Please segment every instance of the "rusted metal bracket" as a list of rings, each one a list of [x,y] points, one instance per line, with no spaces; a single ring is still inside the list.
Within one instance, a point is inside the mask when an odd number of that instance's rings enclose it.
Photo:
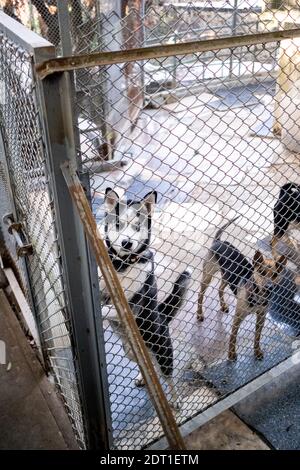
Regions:
[[[16,243],[16,252],[19,257],[24,257],[33,253],[33,248],[32,244],[28,243],[24,234],[22,224],[14,221],[13,214],[10,213],[3,216],[3,221],[6,226],[9,233],[14,236]]]
[[[119,317],[126,330],[131,347],[144,379],[150,396],[171,449],[184,450],[185,446],[172,411],[167,400],[148,352],[135,320],[134,316],[126,298],[118,277],[109,256],[104,242],[98,230],[97,225],[86,196],[76,172],[69,164],[69,162],[65,162],[61,167],[62,171],[73,201],[76,207],[87,237],[94,252],[95,258],[100,269],[110,295]]]
[[[202,52],[232,48],[262,44],[300,37],[300,28],[264,33],[243,35],[209,40],[201,40],[182,43],[155,46],[125,50],[93,53],[51,59],[41,63],[36,66],[36,71],[41,79],[57,72],[62,72],[75,70],[90,67],[102,66],[107,65],[154,59],[165,57],[185,55]]]

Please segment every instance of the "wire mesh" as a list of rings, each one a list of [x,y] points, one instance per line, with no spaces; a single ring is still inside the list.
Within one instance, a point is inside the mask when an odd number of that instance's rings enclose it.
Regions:
[[[219,293],[220,273],[211,280],[210,275],[219,265],[208,258],[216,231],[229,220],[240,216],[222,235],[221,241],[230,241],[260,272],[243,287],[255,304],[260,293],[255,287],[257,282],[264,282],[276,267],[270,253],[270,239],[274,231],[273,212],[280,190],[285,183],[299,181],[299,167],[295,153],[299,153],[299,45],[296,40],[252,46],[176,56],[176,42],[257,33],[299,26],[299,10],[296,4],[273,1],[261,5],[254,1],[158,2],[76,0],[68,2],[72,53],[80,54],[103,50],[115,50],[169,43],[174,44],[174,57],[81,70],[75,73],[75,96],[77,128],[79,135],[78,155],[90,178],[93,211],[101,229],[105,229],[105,190],[110,187],[118,193],[121,200],[132,199],[140,201],[151,191],[157,191],[158,198],[152,218],[152,236],[149,248],[154,257],[158,299],[161,303],[171,292],[177,276],[188,269],[192,276],[185,302],[169,325],[174,357],[174,378],[181,400],[181,406],[176,415],[179,424],[186,421],[289,356],[295,348],[294,339],[299,332],[298,255],[283,243],[277,245],[278,252],[288,255],[289,261],[273,283],[266,283],[267,298],[262,301],[267,310],[260,342],[265,357],[258,361],[254,354],[255,315],[248,315],[240,326],[237,338],[237,361],[228,360],[230,339],[236,311],[237,300],[229,287]],[[115,447],[122,449],[142,448],[161,436],[161,428],[145,391],[135,385],[138,369],[126,354],[128,350],[116,323],[113,310],[103,301],[106,355]],[[59,34],[59,9],[63,1],[38,2],[47,6],[48,24],[31,0],[31,27],[50,39],[62,54],[67,46]],[[127,267],[122,274],[130,300],[136,295],[137,279],[145,278],[145,262],[129,273]],[[203,322],[197,319],[199,291],[204,272],[206,290],[203,305]],[[267,269],[252,258],[258,247],[269,262]],[[25,23],[18,9],[18,2],[14,2],[13,13]],[[293,206],[293,213],[297,214],[295,196],[289,196]],[[120,204],[127,214],[126,204]],[[292,238],[297,243],[297,232]],[[117,219],[114,205],[113,218]],[[228,264],[235,273],[236,267]]]
[[[191,272],[191,282],[186,292],[184,303],[174,315],[169,327],[174,357],[173,376],[182,405],[175,415],[180,425],[291,355],[299,329],[300,312],[298,290],[299,258],[294,248],[291,252],[281,240],[277,246],[276,257],[272,258],[270,242],[274,230],[273,210],[283,184],[299,182],[299,166],[294,151],[299,151],[298,108],[299,87],[298,56],[298,40],[227,49],[228,60],[235,64],[230,75],[224,60],[224,51],[192,54],[188,57],[176,56],[180,78],[172,91],[162,79],[159,92],[165,99],[157,100],[158,94],[149,94],[145,77],[146,64],[134,63],[130,68],[137,74],[137,82],[143,84],[139,91],[142,108],[130,94],[130,87],[136,76],[126,74],[126,63],[105,67],[105,75],[110,78],[110,67],[118,71],[125,84],[121,92],[123,102],[109,103],[118,119],[114,124],[108,121],[111,134],[116,137],[110,143],[112,161],[108,163],[99,150],[104,139],[86,102],[94,100],[88,87],[77,96],[78,127],[83,167],[90,175],[93,211],[144,335],[152,325],[141,319],[153,308],[163,312],[166,307],[164,299],[171,305],[170,295],[182,273]],[[160,437],[161,429],[145,390],[136,386],[138,370],[131,356],[100,279],[100,289],[104,297],[102,307],[105,330],[105,344],[115,447],[122,449],[142,448]],[[145,237],[145,210],[148,194],[156,190],[158,197],[152,217],[150,244],[138,252]],[[298,216],[299,186],[292,186],[295,194],[288,196],[296,220]],[[214,242],[216,230],[237,217],[221,236],[221,253]],[[156,288],[149,279],[149,252],[153,253]],[[120,90],[118,83],[108,79],[106,96]],[[232,262],[233,250],[226,245],[227,240],[241,253],[240,263]],[[243,319],[233,348],[233,326],[239,318]],[[199,313],[199,292],[205,290],[202,317]],[[96,66],[88,72],[91,80],[99,78],[99,70]],[[220,290],[220,268],[227,285],[223,294]],[[160,68],[168,70],[169,59],[160,59]],[[280,255],[288,256],[287,266],[276,265],[275,259],[286,262]],[[227,277],[231,273],[237,276],[238,288]],[[136,114],[134,122],[129,113],[130,106],[135,107]],[[200,71],[203,67],[210,79],[203,80]],[[170,399],[168,382],[161,378]],[[83,130],[84,125],[93,131],[92,136]],[[240,271],[251,263],[248,274]],[[241,307],[242,292],[247,306]],[[153,335],[156,345],[163,339]],[[254,344],[255,333],[262,338]],[[258,324],[253,308],[258,310]],[[297,245],[297,232],[292,238]],[[150,338],[148,346],[155,350]]]
[[[14,43],[2,33],[0,39],[0,116],[1,130],[5,143],[5,157],[7,162],[18,219],[22,226],[28,240],[33,246],[33,254],[27,257],[27,264],[30,284],[27,288],[27,297],[34,311],[44,351],[50,363],[52,372],[63,398],[79,441],[83,444],[83,433],[81,413],[73,355],[71,347],[71,332],[69,314],[65,296],[65,286],[60,257],[60,250],[57,238],[50,183],[45,164],[46,151],[39,113],[39,103],[36,83],[33,76],[32,58],[30,54]]]

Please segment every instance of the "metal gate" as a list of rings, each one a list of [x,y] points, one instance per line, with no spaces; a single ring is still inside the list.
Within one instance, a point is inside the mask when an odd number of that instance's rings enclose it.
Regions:
[[[96,330],[100,336],[101,326],[96,329],[88,253],[83,232],[73,211],[72,203],[62,182],[59,165],[59,154],[65,160],[67,152],[68,139],[60,93],[65,88],[66,99],[64,105],[68,103],[69,98],[67,84],[62,81],[60,88],[47,95],[47,87],[43,86],[43,93],[36,78],[35,65],[55,56],[53,46],[0,11],[0,79],[1,175],[5,184],[0,191],[5,195],[6,207],[2,204],[1,213],[11,210],[10,220],[14,229],[9,235],[7,226],[1,219],[1,226],[7,246],[18,268],[24,291],[33,313],[34,323],[28,325],[35,340],[40,341],[45,361],[45,367],[51,372],[65,405],[80,446],[100,447],[107,446],[109,423],[104,425],[102,391],[98,343]],[[17,257],[13,235],[17,232],[18,245],[29,244],[31,248],[21,260]],[[34,331],[38,330],[38,339]]]
[[[154,256],[159,302],[170,295],[175,278],[187,268],[192,272],[192,280],[183,306],[170,324],[174,356],[174,377],[181,399],[181,406],[175,415],[184,433],[237,402],[244,396],[293,365],[297,359],[299,324],[298,279],[299,261],[294,250],[289,250],[284,244],[278,245],[278,251],[289,259],[287,265],[273,284],[261,338],[262,357],[254,357],[255,315],[248,315],[240,326],[237,341],[237,360],[228,359],[229,343],[237,304],[230,288],[220,295],[218,275],[208,286],[203,304],[204,320],[197,318],[199,291],[208,250],[218,229],[231,219],[236,219],[223,235],[251,261],[258,248],[266,259],[271,260],[270,239],[273,233],[273,210],[281,188],[286,182],[299,182],[299,166],[295,152],[299,151],[298,118],[299,109],[298,44],[299,29],[284,31],[152,47],[141,50],[107,52],[54,60],[38,66],[39,86],[43,98],[41,119],[47,143],[44,157],[48,165],[47,191],[53,198],[51,227],[58,234],[60,281],[67,299],[67,312],[74,328],[65,332],[73,347],[63,347],[73,352],[72,362],[79,370],[80,414],[89,428],[83,436],[90,446],[111,440],[111,445],[120,449],[136,449],[152,445],[162,436],[161,428],[145,390],[136,386],[137,366],[126,356],[121,338],[111,327],[109,308],[104,304],[100,314],[99,278],[65,185],[59,166],[68,158],[76,165],[88,195],[100,230],[104,231],[106,188],[113,188],[121,198],[140,200],[149,192],[156,190],[158,197],[153,216],[151,246]],[[171,76],[172,88],[164,80],[153,94],[146,77],[154,62]],[[146,105],[141,109],[139,100],[129,94],[136,80],[139,86],[135,90]],[[230,73],[215,75],[217,68],[237,63],[239,67],[231,66]],[[44,181],[34,164],[28,174],[32,171],[40,185]],[[90,397],[97,401],[98,427]],[[108,114],[102,99],[110,96]],[[50,247],[44,237],[43,253]],[[175,78],[170,64],[176,62]],[[26,229],[30,240],[36,234]],[[224,297],[222,313],[218,301]],[[92,348],[87,346],[91,334]],[[54,345],[53,354],[61,349]],[[105,428],[99,429],[100,421]]]

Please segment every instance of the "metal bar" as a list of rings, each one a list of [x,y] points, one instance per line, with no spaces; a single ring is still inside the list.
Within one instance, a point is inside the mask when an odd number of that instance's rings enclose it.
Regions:
[[[110,131],[108,121],[109,112],[110,110],[108,90],[108,83],[107,72],[106,68],[102,68],[98,71],[99,75],[99,82],[97,85],[98,103],[97,116],[97,120],[100,126],[101,134],[105,149],[105,142],[107,145],[107,154],[105,155],[109,160],[113,160],[112,151],[110,141],[111,139],[109,135]],[[96,9],[98,21],[97,22],[97,46],[99,51],[104,51],[106,46],[105,42],[105,38],[103,22],[105,16],[102,12],[101,5],[100,1],[96,1]],[[94,115],[95,111],[93,108],[92,112]]]
[[[71,29],[69,13],[69,0],[62,1],[58,1],[57,5],[58,11],[58,17],[60,37],[61,40],[62,54],[64,56],[72,55],[72,48]]]
[[[44,327],[41,322],[43,315],[48,316],[48,309],[50,306],[46,299],[49,289],[45,291],[44,281],[40,273],[44,272],[45,267],[39,256],[33,256],[31,261],[30,268],[28,264],[28,273],[30,273],[30,279],[35,278],[34,285],[34,298],[34,307],[36,311],[37,324],[40,336],[44,361],[47,370],[51,371],[50,345],[54,349],[54,342],[51,344],[45,340],[43,332]],[[34,64],[36,64],[47,57],[47,61],[56,56],[56,48],[50,43],[46,41],[48,45],[42,48],[33,48],[32,55],[32,81],[37,85],[35,88],[34,96],[38,113],[40,128],[40,135],[45,136],[46,132],[40,105],[40,89],[38,77],[36,76]],[[52,199],[51,191],[48,183],[45,188],[48,193],[50,202]],[[45,324],[50,328],[50,319],[45,319]],[[47,145],[46,139],[43,139],[45,145]],[[45,167],[41,170],[45,173]],[[55,224],[53,228],[55,231]],[[27,258],[26,261],[28,263]]]
[[[110,410],[109,395],[109,388],[106,371],[107,371],[106,364],[106,357],[104,333],[103,323],[101,309],[101,302],[98,267],[96,259],[87,240],[86,241],[86,249],[87,253],[90,277],[91,292],[93,300],[93,304],[95,313],[95,329],[100,365],[103,371],[102,381],[103,385],[107,391],[105,398],[105,407]],[[90,206],[91,208],[91,200],[90,173],[86,172],[80,174],[80,179]]]
[[[269,383],[277,377],[295,367],[299,367],[299,351],[285,360],[242,387],[225,398],[219,401],[184,424],[180,428],[182,436],[186,436],[202,426],[217,416],[235,405]],[[150,450],[162,450],[167,448],[167,442],[165,436],[153,444],[146,448]]]
[[[237,20],[237,10],[238,0],[234,0],[233,15],[232,19],[231,32],[231,36],[236,36]],[[229,75],[231,79],[233,75],[233,56],[231,52],[230,59],[230,66]]]
[[[119,316],[120,321],[124,326],[133,352],[148,389],[149,394],[158,415],[169,445],[173,449],[184,450],[185,446],[182,438],[179,432],[177,424],[158,378],[157,374],[150,358],[150,355],[141,335],[133,314],[127,300],[116,272],[107,251],[106,246],[98,230],[96,222],[89,205],[87,198],[74,169],[66,162],[61,168],[71,195],[73,202],[77,209],[86,234],[92,247],[98,265],[100,269],[111,298]]]
[[[75,344],[75,365],[78,375],[80,396],[82,405],[86,439],[86,444],[89,449],[109,449],[111,445],[111,425],[105,357],[99,349],[96,329],[102,328],[101,315],[99,321],[99,306],[94,305],[93,289],[91,282],[86,240],[80,219],[77,214],[61,171],[60,165],[68,159],[77,167],[72,115],[72,105],[70,101],[70,90],[71,86],[68,74],[57,74],[40,83],[48,150],[47,155],[48,174],[51,176],[51,180],[56,212],[56,218],[66,289],[66,293],[72,329],[72,339]]]
[[[69,57],[57,58],[41,63],[36,66],[37,73],[42,79],[54,73],[92,67],[108,65],[166,57],[192,54],[197,52],[201,52],[261,44],[295,38],[300,36],[300,28],[296,28],[291,30],[276,31],[272,32],[246,35],[209,40],[200,40],[191,42],[157,46],[116,51],[100,52],[86,54]]]
[[[41,59],[47,60],[49,53],[49,49],[55,50],[54,46],[49,42],[30,30],[24,26],[19,22],[13,19],[2,11],[0,11],[0,33],[2,33],[9,39],[13,42],[21,47],[30,53],[39,52]]]

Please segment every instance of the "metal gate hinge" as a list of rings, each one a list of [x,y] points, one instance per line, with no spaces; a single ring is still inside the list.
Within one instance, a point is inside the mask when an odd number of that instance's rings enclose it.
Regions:
[[[10,213],[3,216],[3,222],[7,227],[9,233],[14,236],[16,243],[16,252],[19,257],[22,257],[33,254],[33,248],[32,244],[28,243],[25,235],[23,229],[22,223],[14,221],[13,214]]]

